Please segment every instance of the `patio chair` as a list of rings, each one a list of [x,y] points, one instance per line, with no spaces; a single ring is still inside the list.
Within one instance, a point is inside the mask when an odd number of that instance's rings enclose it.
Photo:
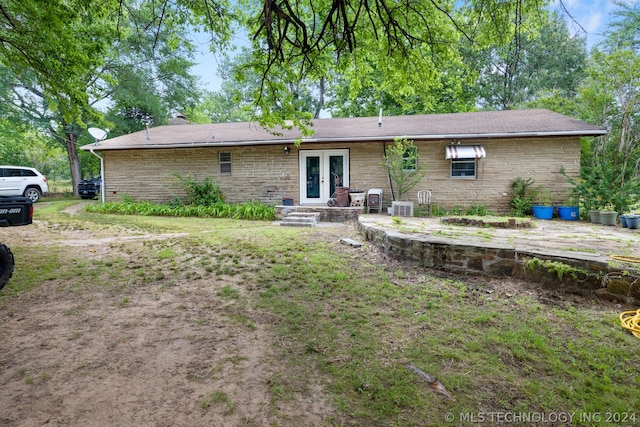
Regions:
[[[426,190],[421,190],[417,192],[418,200],[418,216],[422,216],[422,211],[426,209],[426,216],[431,217],[432,215],[431,192]]]
[[[371,210],[377,210],[378,213],[382,214],[382,201],[383,203],[382,194],[382,189],[377,188],[373,188],[368,190],[367,195],[367,213],[371,213]]]

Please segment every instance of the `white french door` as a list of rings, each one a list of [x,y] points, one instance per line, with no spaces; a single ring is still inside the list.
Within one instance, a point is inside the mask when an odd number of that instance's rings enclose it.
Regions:
[[[335,191],[336,186],[349,187],[349,175],[348,171],[349,159],[349,150],[345,149],[338,149],[334,150],[300,150],[300,204],[326,204],[329,199]]]

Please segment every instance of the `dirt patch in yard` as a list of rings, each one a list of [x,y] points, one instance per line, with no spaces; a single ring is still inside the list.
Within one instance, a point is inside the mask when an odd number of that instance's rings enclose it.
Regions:
[[[1,341],[0,366],[0,426],[60,425],[69,426],[146,425],[161,426],[286,426],[339,424],[340,414],[320,375],[305,375],[317,379],[288,392],[288,399],[277,399],[276,380],[288,369],[284,356],[288,345],[276,333],[278,319],[252,308],[250,290],[243,286],[240,278],[220,280],[203,274],[202,260],[214,256],[196,249],[187,253],[177,247],[162,266],[155,266],[145,256],[155,242],[169,242],[186,236],[178,233],[129,235],[125,232],[109,236],[87,230],[77,231],[37,223],[32,226],[12,228],[0,235],[4,243],[29,250],[59,251],[65,260],[83,262],[74,270],[43,274],[42,285],[14,297],[7,297],[0,303]],[[313,233],[343,253],[349,262],[374,262],[388,269],[412,269],[415,279],[428,272],[388,258],[358,235],[352,225],[317,227]],[[530,284],[508,279],[467,278],[470,299],[479,294],[503,298],[525,294],[534,296],[544,303],[562,306],[584,304],[590,307],[599,302],[574,296],[547,292]],[[103,268],[113,264],[113,273],[108,279],[92,276],[91,264],[100,262]],[[339,243],[344,236],[364,243],[359,250]],[[120,280],[120,275],[134,276],[140,272],[134,287]],[[29,268],[17,256],[16,274]],[[449,274],[429,272],[444,277],[456,277]],[[243,260],[250,269],[250,261]]]
[[[319,381],[293,393],[294,399],[274,401],[270,390],[272,377],[285,370],[278,353],[281,345],[272,328],[273,319],[255,311],[240,298],[225,298],[220,289],[242,289],[229,280],[217,284],[195,273],[195,263],[184,263],[184,268],[192,273],[171,282],[158,270],[158,281],[142,280],[133,288],[120,283],[116,273],[107,283],[78,287],[78,282],[95,280],[89,273],[85,278],[44,278],[44,284],[18,296],[5,299],[0,307],[2,353],[0,359],[0,426],[60,425],[71,426],[141,425],[166,426],[191,426],[298,425],[303,418],[305,425],[322,425],[325,418],[334,414],[333,405]],[[108,263],[126,256],[129,269],[150,269],[144,259],[136,259],[150,241],[173,240],[181,234],[95,236],[87,231],[56,230],[40,222],[28,227],[14,227],[2,235],[2,242],[14,247],[42,248],[63,253],[66,260],[82,260],[89,267],[92,262]],[[16,255],[16,277],[29,267]]]

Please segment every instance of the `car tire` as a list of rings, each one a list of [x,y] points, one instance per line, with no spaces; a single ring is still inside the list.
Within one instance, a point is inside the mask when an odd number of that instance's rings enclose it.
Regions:
[[[35,203],[39,201],[41,197],[41,193],[37,188],[31,187],[26,189],[23,196],[28,198],[33,202],[31,203]]]
[[[9,280],[12,275],[14,268],[14,257],[12,253],[8,247],[4,244],[0,244],[0,289],[2,289]]]

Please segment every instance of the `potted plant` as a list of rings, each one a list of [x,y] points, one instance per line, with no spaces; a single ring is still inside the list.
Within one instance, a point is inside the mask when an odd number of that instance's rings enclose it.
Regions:
[[[551,200],[551,194],[549,190],[545,189],[539,189],[536,193],[535,198],[535,202],[532,207],[534,217],[541,219],[549,220],[552,219],[553,213],[553,206]]]
[[[562,205],[558,206],[558,215],[561,219],[566,220],[579,220],[579,204],[577,198],[573,196],[569,196]]]
[[[613,204],[609,203],[602,208],[599,213],[600,219],[600,223],[604,225],[613,226],[617,225],[617,218],[618,214]]]

